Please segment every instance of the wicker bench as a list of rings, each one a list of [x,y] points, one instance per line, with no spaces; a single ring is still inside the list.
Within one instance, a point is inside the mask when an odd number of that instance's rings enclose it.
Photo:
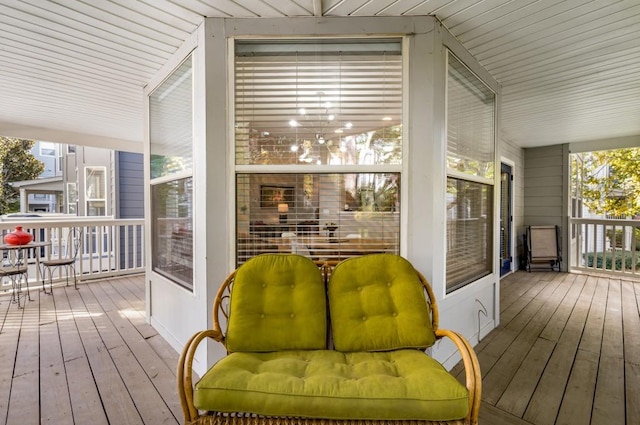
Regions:
[[[477,424],[481,393],[481,379],[478,361],[470,344],[459,333],[438,329],[438,312],[433,293],[425,278],[404,258],[391,254],[374,254],[345,260],[331,269],[326,265],[319,268],[313,261],[295,254],[264,254],[251,259],[229,275],[220,288],[214,303],[214,329],[198,332],[187,342],[180,357],[177,375],[179,393],[187,424],[366,424],[377,425],[418,423],[425,424]],[[424,351],[442,337],[450,338],[460,351],[465,368],[465,385],[461,384]],[[209,338],[224,344],[229,354],[211,367],[194,386],[192,375],[193,356],[199,344]],[[221,327],[222,315],[228,323],[224,334]]]

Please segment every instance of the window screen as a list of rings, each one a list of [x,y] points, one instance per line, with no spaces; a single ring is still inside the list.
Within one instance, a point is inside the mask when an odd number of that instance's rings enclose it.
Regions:
[[[495,94],[474,74],[452,54],[448,53],[447,92],[447,169],[448,173],[446,194],[447,216],[447,244],[446,283],[447,292],[451,292],[491,273],[493,268],[493,225],[494,221],[493,200],[495,156]]]

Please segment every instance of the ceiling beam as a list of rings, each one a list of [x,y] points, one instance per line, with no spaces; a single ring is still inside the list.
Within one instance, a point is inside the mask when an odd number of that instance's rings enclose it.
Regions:
[[[323,12],[322,5],[322,0],[313,0],[313,10],[314,16],[319,17],[321,17]]]
[[[129,152],[143,153],[143,145],[142,140],[128,140],[87,133],[82,133],[50,128],[40,127],[4,122],[0,122],[0,135],[7,137],[52,142],[83,146],[89,146],[110,149]]]

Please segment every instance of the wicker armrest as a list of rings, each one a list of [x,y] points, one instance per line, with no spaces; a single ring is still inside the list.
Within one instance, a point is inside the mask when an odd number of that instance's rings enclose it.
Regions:
[[[222,332],[215,330],[206,330],[195,333],[187,342],[182,351],[178,362],[177,371],[178,392],[181,404],[185,417],[185,422],[188,423],[198,417],[198,413],[193,403],[193,387],[192,366],[195,353],[200,343],[207,338],[211,338],[218,342],[223,342],[224,338]]]
[[[476,354],[468,340],[458,333],[450,330],[437,329],[435,333],[437,338],[447,337],[452,340],[461,354],[465,372],[465,384],[469,392],[469,422],[473,425],[477,425],[481,400],[482,384],[482,378],[479,363]]]

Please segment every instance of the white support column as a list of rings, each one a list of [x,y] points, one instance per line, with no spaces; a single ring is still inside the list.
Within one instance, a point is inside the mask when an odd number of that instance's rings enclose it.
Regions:
[[[27,213],[28,211],[28,194],[26,189],[24,188],[20,188],[20,212],[23,213]]]

